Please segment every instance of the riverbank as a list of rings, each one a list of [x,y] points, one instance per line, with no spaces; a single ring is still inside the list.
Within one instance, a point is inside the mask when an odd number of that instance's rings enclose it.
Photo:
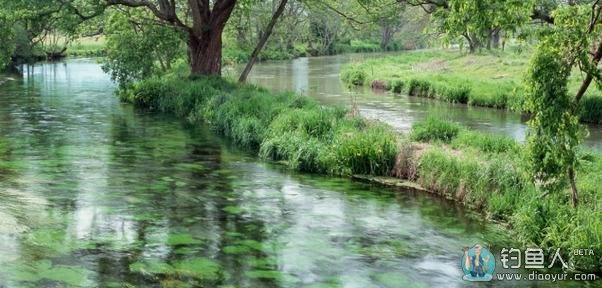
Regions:
[[[391,49],[383,50],[378,43],[360,40],[351,40],[345,43],[339,43],[334,47],[334,51],[330,54],[320,51],[305,44],[296,44],[292,47],[288,49],[269,47],[262,49],[258,56],[258,61],[287,60],[303,57],[314,57],[338,55],[352,53],[372,53],[396,51],[404,50],[404,48],[396,46]],[[223,62],[227,64],[234,64],[247,63],[253,51],[251,47],[245,49],[241,48],[234,44],[226,44],[223,48]]]
[[[512,139],[473,132],[452,123],[431,119],[416,124],[409,136],[399,135],[386,125],[359,117],[357,112],[335,107],[320,106],[315,100],[291,93],[271,93],[265,89],[250,85],[239,85],[217,78],[203,78],[192,81],[176,75],[169,75],[162,78],[153,78],[137,83],[128,89],[120,91],[121,98],[139,107],[173,113],[193,123],[202,121],[207,123],[216,131],[264,159],[282,162],[295,170],[341,176],[365,175],[394,177],[411,180],[433,192],[484,212],[490,218],[508,223],[512,228],[512,233],[526,245],[548,248],[561,248],[575,271],[601,272],[602,250],[602,192],[597,185],[602,179],[602,156],[591,152],[582,152],[577,178],[582,200],[578,210],[571,209],[566,194],[553,194],[541,199],[541,192],[526,177],[522,167],[520,153],[521,147]],[[590,248],[600,252],[593,257],[578,257],[568,254],[573,248]]]
[[[479,106],[506,109],[522,112],[524,98],[523,94],[522,75],[528,64],[530,54],[526,51],[522,53],[510,52],[496,52],[481,54],[468,54],[453,50],[422,50],[401,53],[401,54],[366,60],[359,62],[345,65],[342,70],[341,79],[348,85],[367,86],[377,89],[383,89],[398,93],[406,93],[413,96],[433,98],[444,101]],[[602,123],[602,92],[595,87],[591,87],[581,102],[580,112],[581,116],[581,121],[589,123]],[[581,77],[576,72],[571,79],[569,86],[570,92],[576,92],[581,84]]]

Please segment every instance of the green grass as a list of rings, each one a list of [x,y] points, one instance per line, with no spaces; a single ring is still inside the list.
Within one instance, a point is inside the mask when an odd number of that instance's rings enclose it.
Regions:
[[[393,167],[395,156],[398,150],[398,136],[388,128],[376,123],[370,123],[360,118],[348,115],[347,111],[341,108],[320,106],[315,100],[290,93],[273,94],[262,88],[250,85],[239,85],[217,78],[203,78],[192,81],[175,76],[160,78],[154,78],[138,83],[130,89],[120,92],[123,98],[140,106],[167,112],[171,112],[195,122],[202,121],[209,123],[213,130],[230,138],[234,142],[266,159],[286,162],[291,168],[303,171],[325,173],[336,175],[365,174],[389,175]]]
[[[420,51],[404,52],[398,55],[366,60],[362,62],[348,64],[341,70],[341,80],[349,85],[359,85],[377,87],[383,87],[396,93],[406,93],[413,96],[432,98],[448,102],[521,111],[524,102],[522,78],[523,72],[528,64],[529,52],[519,54],[512,52],[496,52],[480,54],[466,54],[458,51],[446,50],[426,50]],[[582,101],[580,111],[582,121],[592,123],[602,123],[602,92],[592,85]],[[580,73],[575,72],[570,81],[570,92],[575,93],[578,89],[582,79]]]
[[[77,57],[99,57],[105,55],[105,39],[101,36],[96,37],[84,37],[70,41],[65,52],[66,56]],[[58,41],[60,48],[68,40],[64,37],[60,36]],[[46,57],[45,53],[42,53],[38,56],[42,57]],[[48,43],[44,43],[44,45],[48,45]]]
[[[602,180],[602,156],[592,152],[582,152],[577,177],[582,203],[578,210],[571,209],[567,191],[542,198],[542,193],[526,175],[523,167],[519,144],[507,137],[478,133],[456,124],[433,118],[415,124],[409,137],[395,133],[390,127],[355,116],[346,109],[319,105],[314,99],[290,93],[272,93],[260,87],[236,84],[219,78],[186,79],[182,72],[142,81],[120,92],[121,99],[149,109],[173,113],[194,123],[204,122],[215,131],[266,160],[279,161],[296,170],[334,175],[368,174],[378,176],[403,175],[436,193],[455,200],[482,211],[492,218],[508,223],[516,237],[525,244],[545,248],[561,248],[565,253],[574,248],[589,248],[602,252],[602,191],[599,184]],[[565,255],[577,270],[601,272],[599,264],[602,259],[602,253],[598,253],[593,257],[577,257]]]
[[[105,41],[104,37],[100,36],[98,37],[85,37],[73,40],[69,44],[66,51],[66,56],[77,57],[99,57],[105,55]],[[63,41],[59,41],[64,44],[64,39]]]
[[[602,180],[602,156],[598,153],[587,151],[580,151],[580,164],[577,174],[577,183],[581,201],[580,209],[573,209],[570,204],[568,187],[563,191],[542,197],[543,192],[528,178],[522,163],[521,146],[512,139],[502,136],[484,134],[461,128],[450,140],[448,130],[439,127],[456,127],[456,124],[434,119],[428,119],[414,125],[413,131],[430,131],[422,141],[428,141],[432,147],[422,154],[416,163],[417,167],[407,167],[418,172],[417,182],[443,196],[463,202],[467,205],[487,212],[489,217],[509,223],[517,238],[527,245],[553,249],[560,248],[565,254],[575,249],[584,248],[602,251],[602,190],[599,185]],[[577,270],[585,271],[602,272],[600,265],[602,258],[601,252],[592,257],[582,257],[566,254],[564,259],[569,259]]]
[[[411,139],[417,141],[429,142],[430,141],[442,141],[447,143],[457,136],[461,129],[460,126],[452,122],[443,121],[433,117],[428,117],[425,121],[417,122],[412,128],[411,135]]]

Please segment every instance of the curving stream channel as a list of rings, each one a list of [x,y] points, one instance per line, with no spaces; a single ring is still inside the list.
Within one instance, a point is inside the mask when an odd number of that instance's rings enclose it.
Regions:
[[[343,179],[293,173],[278,166],[262,162],[235,148],[203,127],[192,127],[170,116],[146,113],[120,103],[113,93],[115,86],[92,59],[79,59],[55,64],[41,64],[25,69],[23,76],[0,85],[0,136],[8,140],[9,152],[0,156],[10,169],[0,171],[0,287],[410,287],[451,287],[480,286],[461,280],[460,260],[464,247],[479,243],[496,251],[513,245],[506,230],[482,221],[482,217],[441,199],[401,190],[397,191]],[[336,73],[331,70],[342,62],[337,57],[294,61],[289,64],[260,64],[253,77],[259,82],[269,81],[279,88],[294,88],[318,94],[325,102],[339,102],[348,95],[341,94]],[[380,118],[411,107],[435,107],[427,102],[404,100],[388,96],[361,96],[362,111]],[[490,282],[487,287],[550,287],[559,283]],[[279,80],[267,77],[279,69],[286,71],[305,70]],[[409,103],[406,108],[393,108],[397,101]],[[583,283],[563,282],[562,287],[579,286]],[[521,124],[512,120],[507,129]],[[392,108],[379,113],[380,106]],[[376,101],[377,97],[391,101]]]
[[[472,107],[461,104],[453,104],[435,100],[404,95],[393,95],[392,93],[375,91],[369,88],[349,89],[341,82],[339,74],[342,65],[368,58],[382,57],[382,54],[374,53],[370,54],[351,54],[323,57],[301,58],[288,61],[277,61],[257,64],[249,76],[250,81],[269,88],[279,90],[291,90],[306,94],[319,99],[324,103],[350,106],[356,104],[361,114],[368,118],[380,120],[402,131],[406,132],[410,130],[413,123],[430,115],[439,115],[473,129],[489,133],[504,134],[514,138],[520,141],[524,141],[527,128],[526,119],[518,113],[497,109],[478,107]],[[587,125],[590,135],[583,141],[586,147],[602,152],[602,125]],[[230,75],[236,75],[240,69],[238,67],[229,71]]]

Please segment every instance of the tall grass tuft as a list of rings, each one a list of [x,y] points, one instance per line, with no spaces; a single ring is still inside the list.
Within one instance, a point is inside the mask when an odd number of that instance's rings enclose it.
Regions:
[[[457,124],[448,121],[444,121],[434,117],[427,117],[425,120],[415,123],[412,128],[411,135],[411,139],[418,141],[424,142],[437,141],[441,141],[447,143],[453,139],[460,133],[461,127]]]
[[[367,73],[365,70],[363,65],[350,65],[352,66],[347,66],[341,70],[341,78],[344,82],[354,86],[365,85],[365,82],[367,78]]]

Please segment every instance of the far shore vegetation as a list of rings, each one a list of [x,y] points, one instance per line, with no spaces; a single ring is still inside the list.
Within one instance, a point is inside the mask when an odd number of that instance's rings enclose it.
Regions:
[[[404,52],[389,56],[380,57],[346,65],[342,71],[341,78],[348,86],[366,86],[414,96],[432,98],[442,101],[525,112],[524,103],[526,99],[523,78],[525,70],[529,63],[529,58],[533,52],[528,50],[522,51],[515,47],[511,47],[505,51],[490,51],[484,50],[478,53],[469,53],[465,50],[434,49]],[[602,91],[595,87],[590,87],[579,105],[580,121],[590,123],[602,123]],[[570,93],[576,93],[580,87],[582,79],[582,74],[575,72],[570,78],[568,87]]]

